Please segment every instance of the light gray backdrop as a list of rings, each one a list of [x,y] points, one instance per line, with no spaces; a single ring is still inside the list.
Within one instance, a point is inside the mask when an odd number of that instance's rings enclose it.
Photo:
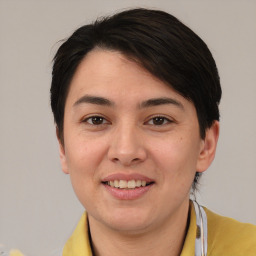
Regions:
[[[255,203],[256,185],[256,78],[255,74],[256,52],[256,1],[250,0],[231,1],[183,0],[176,1],[168,0],[128,0],[88,1],[47,0],[43,1],[27,0],[0,0],[0,242],[9,247],[17,247],[28,255],[35,256],[51,255],[54,249],[62,247],[71,233],[83,210],[73,193],[68,177],[61,172],[54,126],[49,101],[49,92],[51,77],[51,60],[58,46],[58,40],[65,38],[75,29],[99,16],[129,7],[154,7],[170,12],[187,24],[205,40],[215,57],[220,73],[223,90],[223,96],[221,106],[221,133],[215,162],[202,179],[201,191],[198,197],[200,202],[218,213],[232,217],[242,221],[256,224],[256,207]]]

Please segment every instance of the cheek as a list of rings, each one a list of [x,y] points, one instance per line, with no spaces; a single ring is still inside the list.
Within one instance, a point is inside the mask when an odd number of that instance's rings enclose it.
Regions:
[[[68,150],[67,150],[66,154],[70,177],[71,183],[74,191],[77,197],[83,206],[87,208],[93,203],[95,191],[94,192],[97,182],[98,182],[96,178],[98,163],[100,162],[100,158],[99,149],[95,147],[89,143],[76,143],[73,140],[72,144],[67,145]]]
[[[76,194],[82,193],[82,191],[91,189],[97,180],[96,177],[97,173],[97,169],[100,163],[104,157],[104,145],[100,144],[95,141],[88,140],[84,141],[81,139],[77,140],[73,138],[68,141],[66,141],[65,145],[65,149],[66,159],[71,181],[74,188]]]
[[[170,180],[175,180],[179,179],[179,184],[187,182],[187,179],[191,180],[194,176],[198,155],[198,148],[197,143],[189,138],[185,138],[180,136],[174,139],[170,138],[163,141],[159,142],[152,143],[152,156],[154,160],[158,167],[159,172],[161,172],[164,179]]]
[[[83,138],[83,136],[76,136],[78,137],[73,137],[68,140],[66,146],[66,152],[67,162],[71,172],[76,171],[88,172],[89,171],[94,171],[95,165],[97,165],[104,157],[104,156],[106,149],[106,145],[104,145],[103,141],[99,139],[93,139]]]

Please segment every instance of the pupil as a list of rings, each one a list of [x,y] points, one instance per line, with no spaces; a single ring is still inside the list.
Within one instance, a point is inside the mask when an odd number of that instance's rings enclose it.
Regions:
[[[103,118],[99,117],[93,117],[92,119],[92,123],[96,125],[102,124],[103,120]]]
[[[156,125],[160,125],[164,123],[164,118],[160,117],[156,117],[153,119],[153,123]]]

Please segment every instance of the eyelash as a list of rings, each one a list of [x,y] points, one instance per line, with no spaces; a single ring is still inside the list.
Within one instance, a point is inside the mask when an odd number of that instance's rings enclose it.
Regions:
[[[88,123],[89,125],[96,126],[104,125],[110,123],[107,120],[107,119],[102,116],[98,115],[94,115],[86,118],[81,121],[84,123]],[[158,116],[154,116],[152,117],[147,121],[143,124],[148,124],[154,126],[162,126],[173,122],[173,121],[163,116],[159,115]],[[157,124],[153,122],[156,121],[160,121],[160,124]],[[102,123],[93,123],[99,121]],[[90,120],[92,121],[89,121]],[[150,123],[151,122],[153,123]]]
[[[109,123],[106,118],[103,117],[99,115],[93,115],[95,116],[91,116],[86,118],[81,121],[84,123],[88,123],[89,125],[96,126],[104,125],[108,123]],[[94,122],[93,119],[102,119],[100,120],[104,122],[102,123],[96,124],[92,122]],[[88,121],[91,120],[91,122]]]
[[[159,115],[151,117],[147,122],[144,123],[155,126],[162,126],[168,124],[173,123],[173,121],[166,117]],[[152,120],[153,123],[155,119],[156,122],[158,118],[159,119],[163,121],[163,123],[159,124],[153,124],[155,123],[149,124]]]

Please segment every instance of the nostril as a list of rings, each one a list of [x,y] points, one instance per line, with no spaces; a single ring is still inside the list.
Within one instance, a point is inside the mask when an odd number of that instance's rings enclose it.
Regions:
[[[130,161],[132,162],[136,162],[141,160],[139,158],[135,158]],[[118,158],[113,158],[113,161],[116,162],[120,161],[120,159]],[[128,161],[129,161],[129,160],[128,159]]]
[[[127,166],[133,164],[137,164],[144,161],[146,159],[146,155],[147,155],[144,149],[143,150],[140,148],[136,148],[133,150],[117,150],[116,148],[112,147],[111,147],[108,153],[108,159],[112,161],[114,163],[119,163]]]

